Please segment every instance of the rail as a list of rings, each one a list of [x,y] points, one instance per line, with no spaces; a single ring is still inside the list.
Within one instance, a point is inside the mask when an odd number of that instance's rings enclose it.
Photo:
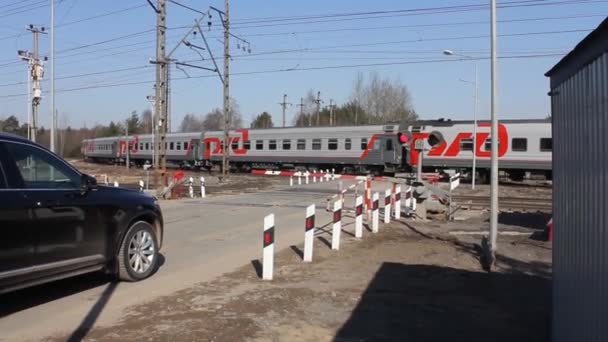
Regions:
[[[504,211],[509,210],[538,211],[552,211],[552,198],[540,198],[520,197],[504,196],[499,198],[499,209]],[[456,205],[461,208],[467,208],[471,209],[478,208],[489,208],[490,204],[490,200],[489,196],[469,195],[453,195],[453,200]]]

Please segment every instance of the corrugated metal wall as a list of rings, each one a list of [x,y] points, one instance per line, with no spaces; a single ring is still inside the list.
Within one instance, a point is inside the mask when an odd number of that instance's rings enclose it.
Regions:
[[[553,340],[557,342],[566,341],[608,341],[608,206],[608,99],[608,52],[604,54],[552,91],[553,141],[554,222],[553,275]]]

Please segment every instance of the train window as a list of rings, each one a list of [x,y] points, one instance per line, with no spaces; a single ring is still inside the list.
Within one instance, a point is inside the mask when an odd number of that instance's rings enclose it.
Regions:
[[[486,139],[485,146],[485,150],[487,151],[491,151],[492,147],[491,140],[491,138],[487,138],[489,139]],[[500,141],[499,143],[499,150],[500,148]]]
[[[243,142],[243,148],[246,150],[250,150],[251,148],[251,142],[248,140],[247,140]]]
[[[380,148],[380,140],[375,140],[373,146],[373,150],[379,150]]]
[[[312,149],[315,150],[321,150],[321,139],[313,139],[312,144]]]
[[[304,139],[298,139],[297,142],[297,149],[300,150],[305,150],[306,148],[306,140]]]
[[[284,139],[282,143],[282,146],[283,150],[290,150],[291,148],[291,140],[289,139]]]
[[[183,146],[184,150],[188,150],[188,142],[183,142]]]
[[[149,143],[145,143],[145,150],[149,150]]]
[[[232,151],[233,150],[239,149],[238,148],[238,144],[239,140],[237,139],[238,140],[233,140],[231,144]]]
[[[351,140],[350,138],[346,138],[345,141],[345,149],[347,150],[351,150]]]
[[[181,142],[176,142],[176,150],[181,150]]]
[[[332,138],[328,140],[328,149],[331,150],[337,150],[338,146],[338,140],[336,138]]]
[[[175,148],[174,143],[175,142],[170,142],[169,148],[170,150],[174,150],[174,146]]]
[[[144,145],[145,144],[141,143],[139,145],[139,150],[143,150],[144,149]]]
[[[473,151],[473,139],[471,138],[465,138],[460,141],[460,147],[461,151]]]
[[[387,139],[386,142],[386,151],[393,151],[393,141],[391,139]]]
[[[276,150],[277,148],[277,144],[276,140],[272,139],[274,140],[269,140],[269,150]]]
[[[264,149],[263,145],[264,147],[264,141],[262,140],[256,140],[256,150],[262,150]]]
[[[527,139],[525,138],[513,138],[511,143],[511,147],[512,151],[522,152],[526,152],[527,150]]]
[[[540,151],[545,152],[551,152],[552,150],[552,138],[541,138],[540,141]]]
[[[361,150],[366,150],[367,148],[367,138],[361,138]]]

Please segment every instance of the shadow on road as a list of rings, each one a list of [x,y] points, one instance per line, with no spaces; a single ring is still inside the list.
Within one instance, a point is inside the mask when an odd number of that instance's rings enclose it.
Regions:
[[[262,279],[263,273],[263,268],[262,263],[257,259],[253,259],[255,260],[251,260],[252,267],[253,267],[255,271],[258,278]]]
[[[492,273],[474,272],[446,267],[426,265],[408,265],[388,262],[382,264],[348,320],[340,329],[335,337],[335,341],[483,341],[494,341],[549,341],[550,307],[550,279],[519,273]]]
[[[551,217],[551,214],[537,212],[539,213],[514,212],[510,213],[506,212],[502,212],[498,214],[498,220],[499,224],[515,226],[537,230],[541,231],[545,229],[548,222]]]
[[[48,303],[62,298],[71,296],[98,287],[111,283],[115,280],[115,276],[96,272],[71,278],[64,279],[0,295],[0,318],[2,318],[21,311]],[[152,273],[152,277],[164,263],[165,259],[163,255],[159,253],[159,261],[156,270]]]
[[[291,245],[290,247],[296,254],[297,255],[302,259],[304,258],[304,256],[303,252],[300,248],[295,245]]]
[[[118,282],[112,282],[108,284],[102,293],[99,298],[91,308],[80,324],[73,332],[67,340],[69,342],[75,342],[82,341],[86,336],[92,328],[114,292],[118,285]]]

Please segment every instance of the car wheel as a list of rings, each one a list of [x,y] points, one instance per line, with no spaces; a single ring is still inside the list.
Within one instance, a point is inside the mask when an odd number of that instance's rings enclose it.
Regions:
[[[127,281],[138,281],[146,278],[154,272],[158,263],[158,251],[157,238],[152,227],[148,222],[140,221],[135,223],[130,227],[123,240],[118,255],[118,276],[120,280]]]

